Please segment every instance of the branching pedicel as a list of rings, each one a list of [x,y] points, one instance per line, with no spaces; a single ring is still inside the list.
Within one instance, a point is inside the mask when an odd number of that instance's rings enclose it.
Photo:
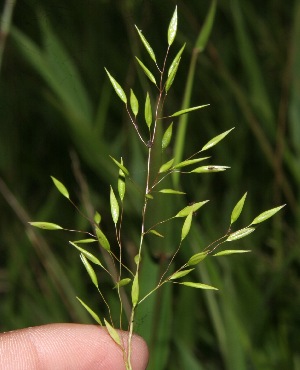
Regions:
[[[162,68],[158,66],[155,54],[149,43],[140,30],[136,27],[139,37],[155,65],[158,73],[159,81],[140,59],[136,58],[139,65],[156,90],[157,96],[154,104],[148,91],[145,98],[144,111],[144,119],[148,128],[148,137],[144,137],[140,130],[140,124],[137,118],[139,114],[139,102],[132,89],[130,91],[129,101],[123,89],[106,68],[105,70],[116,93],[124,104],[130,120],[141,142],[147,149],[147,172],[145,184],[143,206],[141,212],[141,225],[140,240],[134,260],[135,270],[132,270],[123,263],[122,232],[123,205],[126,187],[126,179],[133,180],[122,159],[118,160],[111,157],[119,172],[116,192],[113,186],[110,187],[110,202],[112,219],[114,223],[118,255],[99,226],[101,218],[97,212],[91,222],[94,231],[88,234],[89,238],[69,242],[79,251],[81,260],[107,308],[107,318],[103,320],[110,336],[122,349],[127,370],[131,369],[131,344],[134,327],[135,312],[139,304],[143,302],[154,292],[167,283],[175,283],[194,288],[218,290],[217,288],[201,283],[180,280],[192,271],[194,267],[210,255],[221,256],[237,253],[243,253],[251,251],[228,249],[215,253],[216,248],[222,244],[242,238],[253,232],[257,224],[261,223],[279,211],[283,206],[276,207],[260,214],[247,226],[235,232],[231,232],[231,228],[242,212],[247,193],[240,199],[232,211],[229,229],[225,235],[212,243],[200,252],[193,255],[179,268],[173,273],[168,273],[170,267],[180,250],[182,244],[189,232],[195,212],[208,202],[208,200],[197,202],[182,209],[175,215],[147,229],[145,227],[145,220],[148,202],[154,197],[153,191],[176,195],[185,193],[178,190],[169,188],[157,190],[158,185],[162,183],[165,178],[174,172],[187,173],[207,173],[224,171],[230,167],[212,164],[196,167],[190,170],[186,169],[210,158],[199,156],[217,144],[229,134],[232,129],[224,132],[213,138],[198,151],[184,161],[175,164],[174,157],[162,164],[153,180],[150,175],[152,167],[152,151],[157,139],[157,127],[166,118],[175,118],[181,115],[204,108],[208,104],[177,111],[166,117],[160,116],[168,93],[174,81],[185,45],[182,46],[167,70],[168,57],[170,48],[175,38],[177,29],[177,9],[176,7],[168,29],[167,39],[168,45]],[[158,237],[162,236],[155,228],[162,223],[169,222],[176,218],[184,218],[179,245],[173,254],[169,264],[157,284],[146,294],[140,297],[139,288],[139,274],[142,258],[145,235],[151,233]],[[131,285],[131,312],[128,324],[129,333],[127,351],[111,316],[110,307],[99,287],[97,276],[93,266],[104,270],[115,280],[113,284],[120,301],[120,328],[122,328],[122,315],[123,305],[122,296],[120,292],[122,287]],[[82,245],[97,242],[101,246],[118,267],[118,279],[114,279],[111,271],[92,253],[86,250]],[[165,131],[160,146],[161,153],[169,146],[172,137],[173,121]],[[49,230],[68,230],[56,224],[45,222],[31,222],[32,226]],[[65,197],[78,209],[70,198],[68,189],[59,181],[52,176],[53,183],[61,194]],[[102,325],[102,321],[99,317],[88,305],[78,298],[80,302],[98,324]]]

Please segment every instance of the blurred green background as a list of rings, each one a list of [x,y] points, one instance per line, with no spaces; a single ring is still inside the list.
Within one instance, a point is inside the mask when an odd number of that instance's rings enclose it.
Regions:
[[[184,158],[197,151],[212,137],[235,126],[234,131],[212,151],[214,163],[233,167],[224,173],[180,178],[180,185],[188,194],[181,204],[209,199],[210,203],[199,211],[191,235],[179,257],[179,263],[226,232],[232,208],[246,190],[248,196],[239,226],[245,226],[259,213],[284,203],[288,204],[278,215],[260,226],[255,233],[233,245],[241,249],[253,249],[251,254],[205,260],[194,273],[193,280],[219,287],[218,293],[169,287],[141,306],[136,328],[147,340],[151,353],[149,369],[264,370],[300,369],[300,272],[299,263],[300,117],[300,1],[258,0],[218,1],[214,25],[207,47],[202,53],[195,52],[194,46],[211,4],[209,0],[174,1],[170,0],[66,0],[24,0],[16,2],[10,33],[5,46],[0,78],[0,330],[8,330],[54,322],[91,322],[88,316],[75,299],[77,294],[99,313],[105,313],[77,255],[67,244],[74,235],[56,232],[39,232],[27,226],[29,220],[39,220],[55,222],[71,229],[89,230],[87,223],[53,187],[49,175],[57,177],[66,185],[79,207],[88,215],[97,210],[102,214],[102,226],[112,241],[114,236],[109,207],[109,184],[115,184],[117,171],[108,156],[122,157],[139,183],[145,174],[144,153],[128,121],[123,105],[112,90],[104,70],[106,66],[128,92],[132,85],[139,94],[145,94],[149,82],[136,70],[135,54],[151,64],[136,34],[134,23],[144,32],[161,63],[165,54],[167,26],[177,3],[179,26],[173,56],[185,41],[187,46],[174,84],[165,109],[173,112],[181,108],[191,61],[196,62],[190,106],[209,103],[210,107],[189,115],[186,133],[182,133]],[[140,219],[134,190],[129,190],[124,226],[128,231],[124,242],[129,255],[135,255]],[[146,243],[153,251],[146,254],[143,275],[147,284],[155,284],[161,269],[156,260],[151,259],[151,253],[161,257],[175,249],[171,239],[161,242],[154,238]],[[173,199],[155,202],[153,217],[162,218],[164,214],[172,214]],[[105,293],[111,296],[111,282],[101,273],[98,278]],[[1,1],[1,14],[8,1]],[[112,311],[118,308],[112,296]]]

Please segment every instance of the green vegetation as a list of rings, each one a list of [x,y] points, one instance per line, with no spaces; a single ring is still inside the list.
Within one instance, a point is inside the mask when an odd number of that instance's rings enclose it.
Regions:
[[[176,258],[174,273],[187,260],[191,266],[200,261],[190,273],[194,281],[218,287],[220,292],[187,288],[167,283],[137,313],[135,328],[148,341],[152,354],[149,369],[283,369],[300,369],[299,339],[297,334],[299,298],[299,259],[297,222],[299,218],[299,128],[299,55],[298,44],[300,7],[297,1],[293,7],[272,2],[263,5],[232,0],[228,6],[219,5],[212,34],[207,45],[204,29],[208,29],[214,12],[206,4],[178,2],[180,21],[171,61],[186,43],[177,74],[165,104],[166,113],[183,110],[203,102],[211,105],[197,113],[181,115],[178,122],[164,128],[173,132],[176,164],[188,158],[213,138],[235,126],[230,138],[213,148],[214,162],[232,166],[230,170],[220,174],[179,176],[175,170],[165,189],[179,189],[188,195],[157,194],[149,210],[154,224],[178,212],[178,205],[205,199],[212,199],[194,218],[193,227],[178,228],[178,236],[167,223],[154,231],[165,236],[149,235],[150,251],[143,256],[143,268],[140,273],[141,291],[147,292],[155,286],[174,253],[174,241],[189,235]],[[133,25],[136,21],[158,57],[164,55],[166,47],[161,35],[165,35],[165,21],[175,8],[170,0],[162,10],[160,2],[137,1],[86,3],[78,1],[73,6],[48,0],[41,8],[31,0],[16,5],[11,36],[6,45],[1,73],[0,114],[2,133],[0,140],[1,242],[1,326],[3,330],[56,321],[89,322],[90,316],[76,299],[77,295],[102,318],[107,317],[105,305],[101,305],[74,247],[68,243],[70,236],[56,230],[46,234],[27,225],[30,220],[49,220],[70,229],[89,230],[88,222],[80,213],[93,220],[97,209],[101,214],[101,227],[110,241],[115,237],[111,219],[110,184],[115,184],[119,169],[109,157],[122,158],[138,184],[143,185],[145,148],[136,141],[136,132],[128,123],[123,104],[119,104],[102,65],[116,76],[127,76],[119,80],[126,93],[131,87],[138,98],[147,94],[151,82],[132,55],[143,61],[149,56]],[[247,234],[261,219],[253,218],[263,210],[287,202],[287,207],[248,237],[230,245],[229,255],[235,248],[243,252],[251,249],[254,253],[201,260],[200,252],[220,235],[227,234],[229,218],[241,227],[248,224]],[[135,245],[139,245],[141,201],[133,184],[127,182],[123,229],[131,231],[122,245],[132,259],[135,255]],[[109,277],[102,273],[97,276],[115,318],[120,306]],[[49,173],[61,194],[77,203],[80,214],[65,204],[56,188],[50,193]],[[168,137],[161,131],[167,164],[170,157]],[[246,194],[232,211],[233,206],[247,189],[247,202],[241,214]],[[160,167],[160,158],[153,158],[157,171],[169,171]],[[83,235],[75,234],[75,246],[85,249],[79,242]],[[81,260],[89,272],[86,254]],[[145,120],[150,129],[149,109]],[[131,107],[134,114],[136,107],[132,96]],[[67,188],[62,188],[57,179],[63,180]],[[95,279],[91,270],[89,274],[95,286]],[[103,255],[107,266],[111,261]],[[129,308],[125,298],[124,311]]]

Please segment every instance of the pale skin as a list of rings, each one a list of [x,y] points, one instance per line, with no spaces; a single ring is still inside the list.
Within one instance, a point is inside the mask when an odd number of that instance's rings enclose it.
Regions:
[[[70,324],[51,324],[23,329],[0,334],[0,369],[3,370],[71,370],[79,370],[83,369],[88,370],[120,370],[125,369],[124,361],[122,351],[113,341],[108,334],[105,328],[92,325]],[[141,337],[134,335],[132,341],[131,361],[133,370],[145,370],[148,362],[148,352],[147,345]],[[126,346],[128,336],[128,332],[119,332]]]

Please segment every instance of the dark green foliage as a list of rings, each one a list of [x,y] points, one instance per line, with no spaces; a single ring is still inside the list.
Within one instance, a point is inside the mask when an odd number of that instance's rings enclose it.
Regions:
[[[153,356],[149,369],[256,369],[300,369],[299,321],[300,291],[299,263],[300,111],[299,73],[300,69],[300,2],[234,0],[226,3],[219,2],[210,40],[202,53],[193,49],[211,2],[177,1],[179,17],[178,35],[174,42],[171,62],[185,42],[186,44],[174,81],[169,91],[164,115],[169,116],[180,109],[186,82],[191,60],[195,65],[190,106],[209,103],[210,107],[182,116],[183,155],[173,163],[178,163],[201,148],[211,138],[235,126],[235,130],[213,152],[213,163],[227,164],[232,167],[223,173],[179,178],[182,189],[189,197],[188,202],[200,199],[212,199],[194,218],[196,226],[191,229],[179,258],[184,263],[227,230],[232,208],[247,190],[248,194],[243,211],[236,223],[236,230],[250,224],[256,215],[276,205],[287,203],[285,209],[246,238],[228,243],[224,249],[252,250],[252,254],[207,258],[188,275],[219,289],[218,293],[178,286],[164,289],[151,298],[137,319],[137,330],[148,340]],[[101,229],[110,241],[114,237],[109,199],[110,185],[118,175],[120,167],[109,158],[108,153],[119,160],[123,156],[125,168],[137,178],[142,178],[144,151],[134,143],[136,134],[129,125],[122,103],[115,95],[102,66],[108,66],[125,90],[129,106],[130,86],[138,98],[154,87],[131,54],[137,55],[151,71],[155,70],[153,61],[141,43],[133,23],[137,23],[155,52],[156,58],[164,54],[167,44],[162,42],[161,35],[167,35],[166,21],[174,9],[174,1],[65,1],[47,0],[40,2],[25,0],[17,3],[14,15],[14,27],[6,46],[0,78],[0,300],[0,329],[5,330],[57,321],[76,321],[89,322],[90,318],[77,302],[77,295],[99,314],[98,299],[74,248],[68,245],[69,237],[55,231],[46,234],[29,228],[27,221],[45,219],[63,226],[83,230],[88,229],[88,222],[73,212],[69,205],[53,187],[49,175],[62,180],[81,208],[92,220],[97,209],[101,214]],[[145,257],[140,279],[150,283],[158,277],[172,249],[172,241],[148,234],[157,241],[155,250]],[[126,196],[131,197],[125,206],[130,215],[124,222],[135,242],[138,238],[139,215],[135,214],[142,201],[136,196],[138,190],[126,179]],[[165,214],[173,215],[174,195],[169,195],[153,213],[153,219],[161,220]],[[97,276],[102,289],[111,290],[110,279],[104,273]],[[178,219],[179,239],[183,219]],[[171,119],[163,128],[161,137],[171,123]],[[140,116],[143,112],[144,101],[140,100]],[[156,232],[166,235],[165,229],[158,228]],[[75,240],[83,239],[82,235],[73,235]],[[111,311],[118,311],[117,300]],[[147,286],[140,286],[142,292],[149,290]],[[169,147],[165,147],[166,163]]]

